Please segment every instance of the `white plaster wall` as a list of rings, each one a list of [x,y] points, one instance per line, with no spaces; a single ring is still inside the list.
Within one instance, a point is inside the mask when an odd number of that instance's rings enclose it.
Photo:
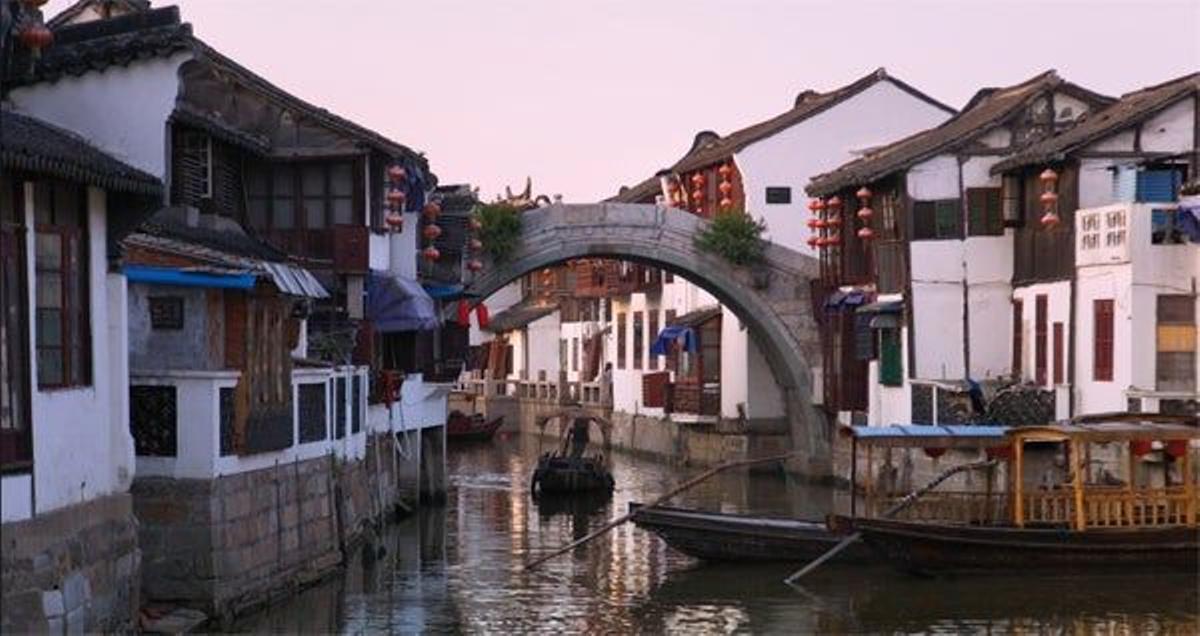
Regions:
[[[970,378],[977,380],[1011,374],[1011,349],[1012,293],[1010,284],[1003,282],[970,284],[968,288],[968,313]]]
[[[493,316],[521,301],[521,287],[519,281],[515,281],[501,288],[483,301],[487,308],[490,316]],[[494,336],[491,332],[482,331],[479,327],[474,314],[472,314],[469,332],[469,339],[470,345],[475,346],[491,341]]]
[[[958,159],[954,155],[942,154],[926,160],[911,167],[906,174],[908,195],[913,201],[927,201],[960,198],[960,175]]]
[[[777,382],[768,362],[756,340],[747,337],[749,343],[747,363],[747,416],[752,419],[769,418],[780,418],[786,415],[783,393]]]
[[[1051,388],[1053,380],[1054,359],[1053,352],[1053,323],[1062,322],[1064,326],[1064,337],[1068,343],[1072,337],[1070,322],[1071,302],[1071,283],[1066,280],[1018,287],[1013,290],[1013,297],[1023,301],[1022,320],[1023,349],[1022,358],[1022,377],[1030,382],[1036,379],[1035,335],[1036,327],[1036,296],[1044,293],[1047,297],[1047,333],[1046,344],[1047,350],[1046,381],[1045,388]],[[1064,376],[1070,362],[1064,360]],[[1064,345],[1064,356],[1068,355],[1069,347]]]
[[[170,57],[136,61],[126,66],[114,66],[104,70],[19,88],[11,92],[9,97],[17,109],[76,133],[106,152],[131,165],[167,180],[167,120],[174,109],[180,82],[177,69],[192,56],[185,52]]]
[[[869,361],[868,368],[869,396],[868,409],[868,423],[873,426],[896,424],[911,424],[911,385],[906,368],[902,385],[895,387],[883,385],[879,381],[879,359]],[[908,327],[902,327],[900,335],[902,364],[908,366]]]
[[[1134,150],[1135,133],[1131,128],[1111,135],[1094,142],[1086,147],[1086,151],[1097,152],[1113,151],[1116,152],[1128,152]]]
[[[109,314],[107,339],[110,351],[108,362],[108,372],[110,380],[110,461],[116,472],[115,490],[119,492],[126,491],[132,482],[136,468],[136,460],[134,440],[128,424],[130,416],[129,395],[129,329],[126,319],[129,294],[128,282],[124,275],[111,273],[106,275],[106,289]]]
[[[1150,358],[1150,364],[1141,364],[1141,376],[1149,372],[1149,386],[1153,387],[1154,334],[1153,329],[1154,315],[1141,329],[1149,332],[1138,339],[1144,346],[1134,347],[1134,324],[1133,317],[1135,301],[1131,278],[1132,268],[1126,265],[1079,268],[1077,279],[1075,381],[1076,388],[1075,401],[1077,415],[1126,409],[1126,390],[1134,384],[1135,355]],[[1094,381],[1094,301],[1100,299],[1114,299],[1114,322],[1113,381]],[[1154,313],[1153,299],[1148,312]]]
[[[116,464],[124,453],[113,444],[121,436],[114,428],[127,428],[127,421],[115,422],[112,415],[123,407],[112,405],[114,397],[110,363],[110,317],[125,315],[125,307],[114,308],[110,313],[106,252],[105,194],[101,189],[88,188],[89,286],[92,345],[92,385],[88,387],[52,390],[33,389],[31,397],[34,461],[35,513],[42,513],[116,492],[134,468],[128,464]],[[27,264],[31,302],[36,285],[33,249],[29,249]],[[26,225],[33,228],[33,189],[26,187]],[[29,308],[30,342],[36,342],[35,302]],[[32,356],[30,378],[37,378],[37,358]],[[112,330],[125,329],[125,324],[112,326]],[[87,453],[86,460],[81,461],[81,453]]]
[[[560,358],[560,315],[557,311],[530,323],[525,328],[524,341],[528,354],[528,378],[532,380],[538,379],[541,372],[545,372],[546,381],[557,381],[562,362]]]
[[[157,476],[176,478],[209,479],[216,474],[216,463],[219,452],[219,393],[221,388],[236,387],[240,373],[236,371],[154,371],[147,369],[135,372],[132,382],[136,385],[175,385],[178,409],[176,457],[137,457],[136,462],[138,477]]]
[[[814,254],[806,242],[811,232],[803,222],[807,217],[805,186],[813,176],[833,169],[855,158],[861,151],[940,124],[949,117],[949,113],[900,89],[891,82],[881,81],[853,97],[807,120],[748,146],[734,156],[743,180],[748,211],[767,220],[767,239],[803,253]],[[770,186],[786,186],[792,189],[791,205],[766,204],[765,189]]]
[[[962,379],[965,375],[963,351],[963,289],[961,283],[919,282],[913,280],[912,288],[915,358],[915,377],[921,379]]]
[[[749,353],[750,339],[744,326],[734,313],[727,307],[722,306],[721,343],[720,359],[721,369],[721,417],[735,420],[739,415],[739,405],[749,417],[749,398],[748,389],[750,385]]]
[[[1194,136],[1196,100],[1192,98],[1183,100],[1170,106],[1144,122],[1141,129],[1141,147],[1144,152],[1190,152],[1194,150],[1195,140]]]
[[[1076,119],[1081,115],[1089,111],[1089,106],[1082,101],[1072,96],[1060,91],[1054,93],[1053,97],[1055,109],[1055,118],[1057,122],[1068,122]]]
[[[32,485],[32,476],[26,473],[7,475],[0,477],[0,523],[5,523],[27,519],[33,516]]]
[[[1112,167],[1121,163],[1116,161],[1107,159],[1084,159],[1080,161],[1079,188],[1080,208],[1087,208],[1097,207],[1115,202],[1113,187],[1113,174]]]

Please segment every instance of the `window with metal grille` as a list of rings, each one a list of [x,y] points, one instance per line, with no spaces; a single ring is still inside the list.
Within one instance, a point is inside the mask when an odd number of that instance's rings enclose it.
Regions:
[[[248,168],[246,178],[247,223],[255,229],[289,230],[297,228],[312,229],[323,229],[338,225],[358,224],[362,220],[355,215],[358,208],[353,162],[313,162],[297,164],[256,165]]]
[[[27,469],[33,462],[30,419],[30,371],[28,329],[27,263],[24,193],[24,183],[18,180],[10,180],[6,174],[0,174],[0,313],[0,416],[0,470]]]
[[[1094,299],[1093,304],[1093,381],[1113,381],[1114,317],[1114,303],[1112,299]]]
[[[361,375],[355,374],[351,380],[351,433],[356,434],[362,430],[363,420],[363,414],[362,401],[364,392],[363,389],[363,379]]]
[[[771,186],[766,188],[765,196],[767,204],[790,204],[792,200],[792,191],[790,187],[782,186]]]
[[[325,440],[327,436],[327,414],[326,401],[327,385],[323,383],[299,384],[299,443],[306,443]]]
[[[138,456],[150,456],[175,457],[177,452],[177,402],[176,387],[168,385],[164,386],[143,386],[135,385],[130,387],[130,405],[129,428],[135,443],[135,451]]]
[[[87,227],[86,194],[81,186],[72,183],[42,181],[35,184],[35,281],[37,374],[39,387],[47,388],[91,385],[91,340],[89,310],[90,299],[88,261],[89,255]]]
[[[968,233],[972,236],[1003,235],[1004,230],[1002,209],[1001,188],[968,188],[966,192],[968,205]]]
[[[1189,295],[1158,295],[1157,301],[1156,366],[1156,388],[1160,391],[1194,392],[1196,388],[1196,341],[1197,331],[1195,317],[1196,297]]]
[[[958,199],[949,199],[936,201],[918,201],[913,203],[913,240],[950,239],[962,238],[960,203]]]
[[[1048,351],[1048,297],[1044,294],[1040,294],[1035,297],[1035,380],[1038,385],[1045,385],[1048,379],[1047,375]]]

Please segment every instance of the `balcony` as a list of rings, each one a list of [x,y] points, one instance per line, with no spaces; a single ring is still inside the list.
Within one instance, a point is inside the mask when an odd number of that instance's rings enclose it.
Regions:
[[[695,416],[702,418],[716,418],[720,416],[721,400],[720,383],[704,383],[704,384],[676,382],[668,385],[668,394],[666,400],[669,405],[668,413]]]
[[[338,225],[331,228],[311,229],[300,228],[286,229],[260,230],[260,236],[267,242],[290,255],[301,259],[331,261],[335,270],[350,273],[364,273],[369,270],[369,230],[366,226],[348,225]]]

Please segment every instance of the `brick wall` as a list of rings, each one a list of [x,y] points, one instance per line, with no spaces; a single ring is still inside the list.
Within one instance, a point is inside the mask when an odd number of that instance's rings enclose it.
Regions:
[[[61,509],[28,520],[2,524],[0,532],[0,633],[72,633],[128,631],[133,628],[139,604],[138,576],[140,563],[136,526],[128,494],[116,494]]]

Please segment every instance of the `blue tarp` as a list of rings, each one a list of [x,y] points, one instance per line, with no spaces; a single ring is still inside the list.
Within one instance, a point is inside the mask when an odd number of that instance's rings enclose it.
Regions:
[[[1007,426],[989,425],[924,425],[914,424],[906,425],[895,424],[882,426],[856,426],[848,427],[853,437],[878,439],[887,438],[917,438],[952,437],[975,438],[1003,438],[1008,430]]]
[[[669,355],[671,351],[671,345],[678,340],[684,350],[693,353],[698,352],[697,339],[694,331],[691,327],[677,326],[669,326],[662,329],[648,351],[652,355]]]
[[[222,273],[190,271],[179,268],[127,265],[123,267],[123,272],[129,282],[197,287],[233,289],[254,289],[256,276],[251,273],[228,274]]]
[[[1185,197],[1181,199],[1177,223],[1181,231],[1187,235],[1192,243],[1200,243],[1200,197]]]
[[[464,288],[461,284],[446,285],[428,284],[422,285],[431,298],[442,300],[447,299],[456,299],[461,296]]]
[[[385,272],[371,271],[367,281],[367,299],[365,311],[366,318],[370,320],[375,330],[382,333],[431,330],[441,326],[434,301],[416,280],[392,275]]]

